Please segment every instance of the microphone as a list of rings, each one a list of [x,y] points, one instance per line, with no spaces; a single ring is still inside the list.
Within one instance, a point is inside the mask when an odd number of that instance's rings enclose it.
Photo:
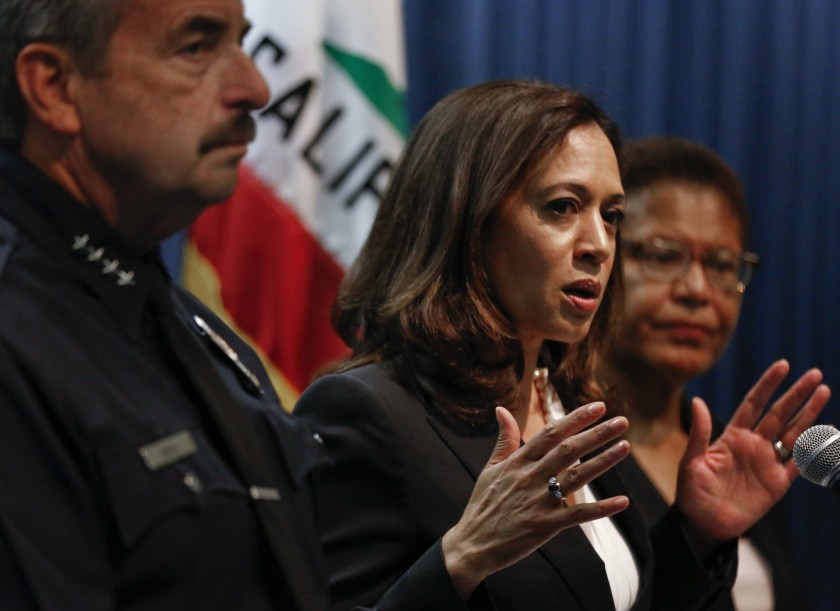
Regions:
[[[840,455],[840,430],[830,425],[814,425],[803,432],[796,440],[793,450],[793,459],[801,475],[807,480],[824,487],[832,489],[836,494],[840,495]]]

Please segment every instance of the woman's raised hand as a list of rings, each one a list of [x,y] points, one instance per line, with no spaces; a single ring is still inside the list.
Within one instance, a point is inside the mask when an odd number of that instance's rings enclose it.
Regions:
[[[788,361],[780,360],[771,365],[747,394],[720,437],[710,445],[711,419],[706,403],[696,397],[693,402],[693,421],[688,446],[680,464],[676,497],[676,503],[686,520],[686,526],[699,554],[704,555],[725,541],[740,536],[782,498],[798,474],[796,466],[790,461],[782,459],[773,444],[778,439],[789,451],[800,434],[813,423],[831,396],[829,388],[821,383],[822,375],[818,369],[807,370],[765,413],[765,406],[789,372]]]
[[[621,441],[587,461],[579,462],[580,458],[623,434],[629,425],[625,417],[617,417],[593,426],[606,413],[604,403],[596,402],[575,410],[563,418],[546,426],[540,434],[524,445],[520,445],[520,432],[514,417],[503,406],[495,409],[500,432],[493,454],[479,476],[468,504],[459,522],[444,535],[442,543],[446,566],[459,593],[465,600],[484,578],[528,555],[564,529],[620,512],[628,506],[629,500],[624,495],[569,507],[549,490],[549,478],[556,477],[555,489],[568,496],[630,454],[628,441]]]

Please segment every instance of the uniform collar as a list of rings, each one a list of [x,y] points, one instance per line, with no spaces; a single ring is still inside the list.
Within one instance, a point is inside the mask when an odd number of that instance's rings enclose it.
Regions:
[[[142,316],[154,274],[167,274],[160,261],[159,250],[149,253],[138,253],[127,247],[122,239],[94,208],[83,205],[36,167],[13,151],[0,148],[0,177],[11,186],[14,195],[0,197],[0,214],[14,222],[23,233],[47,252],[62,270],[82,282],[106,307],[120,324],[135,338],[140,338]]]

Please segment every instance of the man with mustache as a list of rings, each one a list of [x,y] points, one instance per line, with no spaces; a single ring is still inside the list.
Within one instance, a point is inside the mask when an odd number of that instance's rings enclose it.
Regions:
[[[319,443],[282,409],[255,354],[208,310],[171,282],[159,261],[159,242],[191,222],[206,207],[232,195],[239,165],[255,132],[250,112],[268,102],[268,88],[240,44],[248,27],[240,0],[5,0],[0,9],[0,516],[0,607],[18,609],[321,609],[327,600],[326,571],[312,522],[309,475],[325,458]]]

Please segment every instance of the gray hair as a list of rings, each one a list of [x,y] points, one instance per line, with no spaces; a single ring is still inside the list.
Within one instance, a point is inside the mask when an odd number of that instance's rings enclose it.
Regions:
[[[21,143],[25,121],[25,103],[18,88],[15,67],[18,53],[29,44],[35,42],[46,42],[56,44],[72,54],[80,71],[86,74],[94,74],[102,69],[108,44],[121,16],[124,0],[0,0],[0,144],[10,144],[16,147]]]

